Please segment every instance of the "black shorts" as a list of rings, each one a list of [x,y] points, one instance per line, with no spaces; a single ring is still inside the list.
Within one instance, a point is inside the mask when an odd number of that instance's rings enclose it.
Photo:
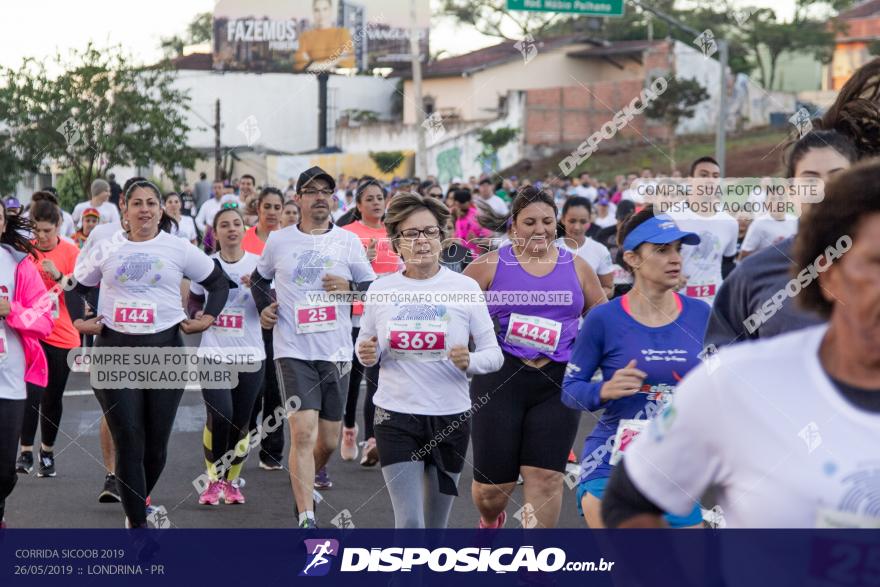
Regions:
[[[319,412],[319,419],[336,422],[342,419],[348,386],[348,380],[351,368],[351,362],[309,361],[291,358],[279,358],[275,360],[278,383],[283,406],[295,407],[299,404],[298,410],[315,410]]]
[[[375,406],[374,430],[381,467],[387,466],[402,462],[412,462],[423,461],[433,463],[439,468],[450,473],[462,473],[467,452],[470,433],[470,412],[465,412],[458,414],[435,416],[406,414],[395,412]]]
[[[578,429],[580,412],[569,408],[562,403],[561,392],[566,363],[552,362],[538,369],[528,366],[505,351],[503,367],[498,371],[490,374],[473,376],[470,389],[474,410],[472,423],[474,480],[486,484],[503,484],[517,481],[520,467],[527,466],[563,472]]]

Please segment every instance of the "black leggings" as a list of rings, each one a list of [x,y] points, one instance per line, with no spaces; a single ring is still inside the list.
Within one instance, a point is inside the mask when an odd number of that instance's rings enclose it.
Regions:
[[[44,388],[33,384],[27,383],[27,401],[21,436],[21,446],[30,446],[34,444],[38,422],[41,428],[41,440],[43,444],[50,447],[54,446],[60,427],[63,409],[62,399],[70,371],[67,360],[70,349],[64,349],[50,345],[41,341],[48,362],[48,385]]]
[[[238,478],[249,449],[249,425],[255,404],[263,383],[264,367],[262,364],[259,371],[251,373],[238,372],[238,385],[232,389],[202,389],[206,407],[207,418],[203,441],[204,454],[210,478],[214,480],[221,479],[234,480]],[[221,461],[218,472],[216,462]]]
[[[155,486],[166,463],[167,447],[177,411],[184,389],[96,389],[95,394],[103,410],[116,449],[116,471],[123,508],[133,528],[146,524],[146,500]],[[147,335],[130,335],[115,332],[105,327],[96,341],[95,347],[182,347],[183,343],[178,326],[161,332]]]
[[[368,439],[374,436],[373,424],[375,409],[373,398],[378,388],[379,364],[365,368],[359,361],[355,352],[354,354],[349,382],[344,417],[344,427],[353,428],[356,423],[356,415],[361,379],[366,378],[367,391],[364,403],[364,438]],[[352,333],[353,341],[356,343],[360,328],[354,327]]]
[[[264,421],[271,416],[282,403],[281,396],[279,390],[274,358],[272,330],[263,329],[262,333],[266,358],[264,362],[265,373],[262,386],[253,407],[250,428],[256,429],[260,420]],[[260,460],[268,464],[282,464],[284,449],[284,426],[279,426],[276,430],[263,436],[261,441]],[[262,418],[259,417],[262,410]]]
[[[5,500],[11,493],[17,481],[15,463],[18,452],[18,444],[25,408],[26,400],[0,399],[0,521],[2,521],[5,507]]]
[[[505,351],[502,369],[493,373],[474,376],[470,386],[473,414],[471,421],[474,479],[477,483],[498,484],[516,482],[521,465],[565,473],[566,462],[577,432],[581,413],[564,405],[561,400],[561,388],[567,363],[552,362],[538,368],[528,366]]]

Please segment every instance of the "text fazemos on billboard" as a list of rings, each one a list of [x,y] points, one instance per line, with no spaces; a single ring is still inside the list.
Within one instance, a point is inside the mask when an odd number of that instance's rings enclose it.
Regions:
[[[213,32],[213,59],[215,69],[282,72],[318,72],[345,69],[369,70],[376,67],[387,67],[410,61],[410,42],[411,20],[408,0],[404,11],[399,0],[218,0],[214,11]],[[419,37],[420,56],[424,62],[429,55],[428,36],[430,25],[429,0],[416,0],[416,33]]]

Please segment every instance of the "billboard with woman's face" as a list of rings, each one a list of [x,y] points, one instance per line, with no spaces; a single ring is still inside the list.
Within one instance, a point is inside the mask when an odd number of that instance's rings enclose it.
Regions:
[[[410,60],[410,0],[219,0],[214,11],[213,44],[215,69],[284,72],[316,72],[340,69],[368,70],[377,67],[387,67]],[[428,58],[429,0],[417,0],[416,22],[422,61]]]

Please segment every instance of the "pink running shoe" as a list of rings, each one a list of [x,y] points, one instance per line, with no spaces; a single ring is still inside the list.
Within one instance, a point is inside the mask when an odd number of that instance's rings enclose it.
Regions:
[[[238,486],[231,482],[225,481],[224,484],[224,492],[225,504],[229,505],[236,504],[244,504],[246,500]]]
[[[208,486],[199,498],[199,504],[204,505],[210,505],[214,506],[219,504],[220,498],[224,493],[225,485],[225,481],[211,481]]]
[[[357,443],[358,428],[357,425],[352,428],[343,427],[342,438],[340,449],[340,455],[343,461],[353,461],[357,459],[359,451]]]

